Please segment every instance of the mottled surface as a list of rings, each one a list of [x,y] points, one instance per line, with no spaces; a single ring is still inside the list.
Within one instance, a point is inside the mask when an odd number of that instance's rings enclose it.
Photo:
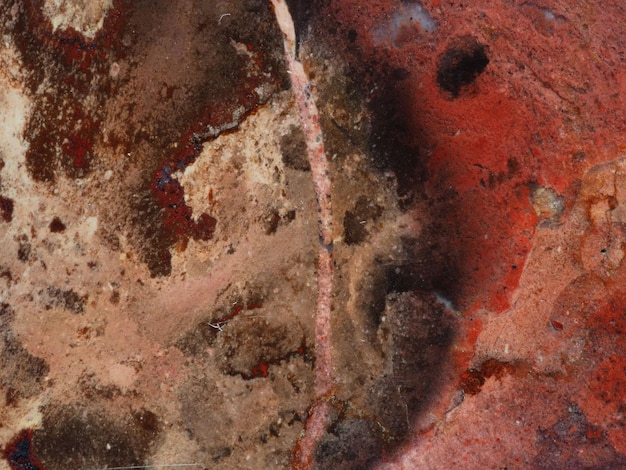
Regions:
[[[17,469],[19,457],[50,470],[189,463],[199,468],[288,468],[313,400],[314,320],[316,293],[317,211],[305,148],[283,61],[281,39],[267,1],[69,1],[60,9],[57,1],[10,0],[0,5],[0,351],[0,443],[6,451],[0,468]],[[620,5],[561,2],[373,2],[327,0],[302,10],[299,55],[313,81],[331,168],[335,222],[335,276],[332,335],[334,371],[331,425],[316,451],[318,468],[620,468],[626,465],[624,425],[626,302],[624,259],[626,184],[624,153],[624,11]]]
[[[414,2],[329,2],[321,14],[327,22],[319,29],[333,41],[346,43],[343,51],[355,75],[365,74],[374,108],[387,114],[379,127],[373,122],[374,136],[393,135],[394,146],[368,141],[371,158],[381,167],[395,169],[404,164],[413,170],[413,180],[397,189],[420,208],[422,230],[413,250],[414,270],[408,278],[422,289],[435,289],[458,313],[457,334],[450,352],[457,371],[429,405],[418,412],[413,433],[379,468],[620,468],[625,465],[623,409],[623,296],[624,114],[624,42],[619,32],[626,21],[626,10],[618,3],[598,5],[591,2],[454,2],[424,1],[418,9]]]

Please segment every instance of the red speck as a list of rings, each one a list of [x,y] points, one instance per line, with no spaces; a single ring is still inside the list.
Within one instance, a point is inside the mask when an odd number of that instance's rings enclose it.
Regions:
[[[269,365],[263,361],[259,361],[258,365],[255,366],[252,370],[252,376],[255,377],[267,377],[268,375]]]
[[[598,441],[603,437],[603,433],[602,429],[595,427],[590,427],[590,428],[586,430],[585,435],[588,441]]]
[[[555,320],[551,320],[550,324],[554,330],[558,331],[562,331],[564,327],[563,323],[560,322]]]
[[[474,395],[478,393],[481,389],[485,382],[485,378],[479,370],[471,369],[461,375],[461,387],[466,394],[470,395]]]

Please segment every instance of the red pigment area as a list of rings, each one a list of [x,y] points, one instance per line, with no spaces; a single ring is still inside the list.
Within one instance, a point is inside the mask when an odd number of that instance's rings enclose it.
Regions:
[[[37,2],[24,1],[22,14],[18,17],[14,37],[25,65],[29,72],[26,76],[27,84],[36,99],[33,112],[24,134],[30,144],[26,153],[27,167],[35,180],[54,182],[60,169],[72,178],[82,178],[91,170],[94,144],[100,137],[102,103],[88,111],[83,104],[88,96],[95,97],[94,90],[109,93],[111,84],[105,79],[110,61],[115,60],[118,43],[117,32],[121,26],[123,16],[122,3],[118,0],[105,18],[103,28],[93,40],[88,41],[78,32],[72,28],[53,32],[52,26]],[[40,96],[40,85],[48,70],[54,78],[44,96]]]
[[[263,84],[266,80],[259,72],[266,67],[261,59],[261,54],[255,53],[252,62],[252,73],[248,73],[239,88],[235,89],[232,96],[223,97],[224,101],[220,106],[206,106],[202,108],[192,128],[184,134],[176,152],[169,158],[163,161],[154,175],[151,186],[151,190],[159,206],[164,210],[163,215],[164,227],[185,245],[188,237],[205,241],[212,238],[217,224],[217,219],[203,212],[194,222],[191,209],[184,200],[184,188],[171,176],[174,169],[181,170],[194,162],[202,150],[203,143],[216,137],[214,129],[221,133],[233,131],[239,125],[235,121],[242,120],[258,106],[260,99],[255,89]],[[254,52],[254,47],[248,44],[247,48],[249,52]],[[274,78],[273,86],[279,86],[278,78]],[[246,110],[245,115],[237,116],[241,109]],[[236,123],[225,128],[221,128],[226,123]]]
[[[183,250],[190,238],[206,241],[213,237],[218,222],[209,213],[194,217],[184,198],[184,190],[174,175],[194,162],[206,141],[235,128],[261,102],[257,90],[277,89],[284,81],[280,59],[273,53],[280,37],[274,23],[268,20],[271,11],[260,10],[249,4],[237,5],[243,22],[219,25],[213,9],[200,1],[188,0],[180,4],[180,20],[172,22],[169,3],[163,1],[152,4],[117,0],[106,15],[103,28],[92,41],[72,29],[53,31],[38,2],[25,1],[12,32],[23,59],[27,86],[34,99],[33,111],[23,134],[29,144],[25,163],[34,180],[54,184],[61,172],[72,178],[84,178],[97,167],[132,168],[140,174],[141,181],[131,188],[110,186],[122,207],[121,212],[131,211],[130,217],[120,214],[127,235],[154,276],[168,275],[171,271],[171,248],[175,245]],[[162,36],[188,42],[184,52]],[[174,68],[164,68],[159,59],[164,56],[171,58]],[[233,44],[245,44],[250,55],[238,53]],[[136,202],[129,194],[140,195]],[[114,115],[120,116],[123,121],[115,121]]]
[[[591,422],[598,425],[607,432],[609,440],[618,452],[626,453],[626,423],[623,400],[626,395],[626,319],[623,306],[626,305],[626,292],[620,290],[608,296],[604,303],[589,316],[586,325],[589,330],[589,337],[587,351],[587,355],[594,365],[582,378],[581,389],[578,395],[578,404]],[[622,275],[619,288],[623,286],[626,276]]]
[[[448,231],[440,237],[451,252],[458,270],[457,303],[464,308],[485,308],[499,313],[510,306],[510,295],[517,285],[538,219],[529,203],[529,186],[533,184],[549,187],[564,198],[566,213],[571,207],[578,179],[591,165],[616,158],[625,146],[624,132],[626,96],[614,92],[625,87],[626,73],[616,73],[615,64],[625,62],[619,53],[625,40],[614,30],[596,36],[579,25],[610,24],[613,17],[620,15],[619,6],[590,6],[584,10],[584,19],[565,21],[558,15],[570,11],[569,5],[554,1],[550,7],[556,14],[555,21],[548,21],[540,8],[527,5],[520,7],[510,3],[473,2],[470,8],[460,8],[452,3],[428,1],[421,2],[438,26],[433,33],[416,31],[411,40],[393,44],[384,41],[375,43],[371,34],[393,14],[396,3],[370,4],[349,0],[332,2],[324,16],[336,19],[336,35],[352,43],[346,55],[356,68],[376,64],[373,78],[379,88],[392,88],[406,107],[407,132],[415,136],[420,158],[425,163],[428,176],[425,186],[433,217],[443,218]],[[442,58],[464,36],[470,36],[484,48],[490,63],[470,83],[461,87],[457,97],[442,89],[436,81]],[[400,82],[394,81],[391,71],[403,70]],[[454,201],[445,205],[445,213],[438,201],[449,199],[451,193]],[[607,48],[611,40],[620,46]],[[376,74],[387,77],[383,82]]]
[[[269,372],[269,364],[263,361],[259,361],[259,363],[253,368],[251,372],[251,376],[252,378],[257,377],[267,377]]]

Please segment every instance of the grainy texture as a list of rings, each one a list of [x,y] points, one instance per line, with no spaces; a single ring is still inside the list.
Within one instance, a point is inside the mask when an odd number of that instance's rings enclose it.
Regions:
[[[624,213],[625,190],[624,73],[626,11],[619,2],[440,2],[365,2],[354,0],[306,2],[296,49],[315,98],[333,187],[333,277],[328,358],[318,361],[316,334],[320,243],[316,194],[281,34],[268,1],[65,1],[8,0],[0,4],[0,418],[1,470],[21,468],[18,459],[47,470],[132,465],[190,464],[192,469],[289,468],[306,424],[319,408],[325,421],[308,452],[320,468],[623,468],[626,461],[623,414],[625,327]],[[332,363],[330,394],[320,401],[316,368]]]

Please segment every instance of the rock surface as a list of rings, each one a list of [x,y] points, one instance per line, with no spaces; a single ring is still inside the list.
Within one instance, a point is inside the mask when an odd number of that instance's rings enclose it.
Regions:
[[[0,6],[0,329],[0,444],[4,449],[0,469],[83,469],[190,464],[190,468],[288,468],[314,398],[317,209],[303,138],[282,55],[282,40],[267,1],[7,1]],[[335,222],[334,258],[332,423],[316,451],[316,468],[620,468],[626,465],[624,422],[626,320],[624,111],[625,10],[622,6],[564,2],[375,2],[323,0],[306,7],[296,1],[300,58],[312,80],[331,168]]]

